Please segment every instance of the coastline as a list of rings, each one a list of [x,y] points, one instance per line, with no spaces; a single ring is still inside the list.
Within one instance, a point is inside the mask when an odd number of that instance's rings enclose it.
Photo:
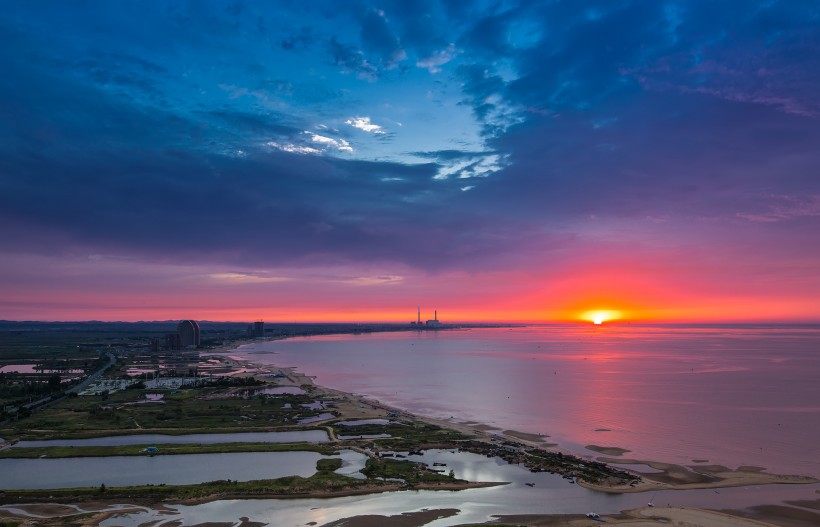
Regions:
[[[635,470],[626,470],[642,479],[639,484],[617,486],[601,485],[577,479],[578,484],[591,490],[608,493],[634,493],[670,490],[711,489],[744,486],[775,484],[805,484],[820,483],[819,479],[798,475],[768,474],[763,467],[740,467],[734,470],[720,465],[684,466],[659,461],[626,459],[599,456],[594,459],[604,463],[647,465],[660,472],[646,473]],[[266,368],[280,371],[293,386],[310,387],[314,393],[337,399],[336,404],[344,415],[362,419],[387,418],[391,413],[406,419],[456,431],[464,435],[473,436],[479,441],[492,445],[491,438],[495,436],[532,448],[556,448],[557,444],[547,442],[547,436],[513,430],[504,430],[488,425],[472,421],[464,422],[437,418],[411,413],[400,408],[390,406],[368,396],[350,393],[317,384],[313,376],[297,371],[295,367],[282,367],[266,365]],[[616,447],[601,447],[604,453],[612,453],[626,450]],[[259,367],[249,359],[244,362],[244,367]],[[559,447],[556,451],[577,457],[575,453],[563,451]],[[235,352],[241,345],[230,349]]]
[[[278,373],[277,385],[301,387],[315,397],[331,401],[345,419],[375,419],[400,418],[407,421],[427,424],[471,436],[489,446],[498,446],[492,442],[493,435],[529,448],[545,449],[558,446],[547,442],[546,436],[513,430],[504,430],[474,421],[461,422],[415,414],[385,404],[368,396],[346,392],[317,384],[315,378],[292,367],[264,365],[265,373],[246,372],[239,375],[251,377]],[[641,478],[638,484],[617,486],[591,483],[579,478],[575,481],[578,485],[593,491],[613,494],[649,492],[663,490],[707,489],[753,485],[818,483],[818,479],[799,476],[770,474],[760,467],[743,467],[733,470],[718,465],[689,467],[653,461],[599,457],[597,461],[607,463],[647,465],[661,472],[655,473],[629,472]],[[98,525],[103,520],[128,511],[113,507],[126,507],[124,501],[134,506],[129,510],[136,511],[149,507],[158,511],[164,502],[192,505],[227,499],[267,499],[331,498],[408,490],[408,486],[397,484],[372,484],[355,488],[301,492],[287,494],[277,493],[243,494],[220,493],[188,499],[154,500],[148,498],[129,500],[119,498],[111,500],[97,498],[78,504],[84,511],[69,514],[94,514],[83,525]],[[656,524],[659,518],[675,525],[742,527],[753,526],[768,527],[778,525],[755,519],[749,519],[727,512],[690,508],[646,507],[604,516],[608,522],[625,527]],[[509,521],[530,526],[580,527],[591,524],[583,515],[556,515],[497,516],[495,521]],[[459,490],[504,485],[504,482],[454,482],[450,483],[423,483],[412,486],[412,490]],[[240,348],[257,340],[235,342],[207,351],[251,370],[260,368],[253,360],[226,356],[238,352]],[[48,514],[62,507],[72,508],[72,505],[55,505],[51,502],[15,506],[34,514]],[[25,518],[0,509],[0,518]],[[616,447],[600,447],[602,455],[622,450]],[[328,427],[331,441],[324,444],[330,446],[341,444]],[[108,508],[104,510],[89,510],[92,505]],[[323,422],[316,422],[314,427],[323,427]],[[267,341],[283,340],[278,336]]]

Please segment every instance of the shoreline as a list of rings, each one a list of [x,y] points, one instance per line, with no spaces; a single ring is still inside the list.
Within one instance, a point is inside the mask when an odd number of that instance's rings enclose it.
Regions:
[[[589,490],[613,494],[649,492],[664,490],[712,489],[754,485],[781,484],[805,484],[820,483],[820,479],[809,476],[767,473],[764,467],[739,467],[735,470],[719,465],[685,466],[659,461],[598,457],[594,460],[608,464],[634,465],[647,465],[661,472],[655,473],[646,473],[635,470],[624,469],[642,480],[636,485],[613,486],[590,483],[579,478],[575,481]],[[283,367],[266,365],[267,368],[281,371],[296,386],[309,386],[317,392],[344,399],[352,405],[360,407],[361,419],[386,418],[391,411],[403,418],[449,429],[467,435],[475,436],[476,440],[492,446],[491,437],[495,435],[531,448],[548,449],[584,459],[579,454],[563,450],[557,444],[548,442],[548,436],[513,430],[506,430],[473,421],[462,422],[416,414],[400,408],[390,406],[369,396],[347,392],[317,384],[313,376],[296,371],[296,367]],[[607,447],[601,454],[628,450],[617,447]],[[249,366],[260,367],[249,358],[244,363]]]
[[[244,346],[261,340],[235,342],[206,352],[212,355],[221,356],[239,365],[284,374],[275,381],[278,386],[294,386],[304,388],[310,395],[332,402],[345,419],[403,419],[456,431],[488,446],[499,446],[490,439],[495,435],[529,448],[552,449],[558,445],[548,442],[548,437],[514,430],[505,430],[474,421],[463,422],[420,415],[385,404],[369,396],[347,392],[317,384],[314,377],[290,367],[255,364],[251,358],[227,357]],[[597,462],[608,463],[646,465],[661,472],[646,473],[626,469],[641,479],[638,484],[614,486],[590,483],[580,478],[575,479],[579,486],[593,491],[611,494],[650,492],[665,490],[713,489],[729,487],[776,484],[804,484],[819,483],[819,479],[803,476],[770,474],[760,467],[739,467],[735,470],[716,465],[686,467],[663,462],[605,457],[596,457]],[[419,483],[410,487],[401,484],[367,485],[357,488],[312,491],[287,494],[277,493],[243,494],[220,493],[187,499],[156,500],[146,497],[131,500],[122,498],[103,499],[90,497],[90,501],[65,501],[84,510],[66,514],[71,517],[80,514],[95,515],[83,525],[95,525],[115,515],[149,508],[160,511],[165,503],[194,505],[229,499],[281,499],[330,498],[412,490],[458,490],[505,485],[507,482],[454,482],[450,483]],[[691,508],[646,507],[603,516],[610,523],[627,527],[656,524],[659,518],[674,524],[689,521],[691,525],[737,527],[755,526],[768,527],[778,525],[736,515],[729,511],[720,511]],[[582,515],[516,515],[494,516],[494,521],[511,521],[533,526],[577,527],[590,525],[589,519]],[[36,511],[44,512],[61,507],[69,510],[73,505],[56,505],[52,502],[8,505],[31,512],[26,516],[13,515],[6,509],[0,509],[0,519],[7,518],[38,520]],[[269,377],[271,373],[261,373],[257,371],[238,374],[245,377]],[[329,432],[330,442],[320,444],[331,448],[342,443]],[[617,447],[600,447],[603,455],[622,450]],[[88,510],[93,504],[108,507],[104,510]],[[315,423],[316,428],[331,428],[323,421]],[[263,341],[282,340],[289,337],[273,337]]]

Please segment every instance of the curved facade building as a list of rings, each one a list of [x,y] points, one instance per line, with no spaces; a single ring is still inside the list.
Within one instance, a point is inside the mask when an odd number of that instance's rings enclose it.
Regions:
[[[180,344],[182,348],[191,347],[200,347],[200,329],[198,323],[193,320],[184,320],[179,322],[178,327],[178,332],[180,339]]]

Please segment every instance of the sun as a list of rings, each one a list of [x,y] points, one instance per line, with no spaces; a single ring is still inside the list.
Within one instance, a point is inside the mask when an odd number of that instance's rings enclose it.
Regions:
[[[592,311],[588,311],[579,317],[583,320],[590,321],[596,325],[600,325],[612,320],[615,320],[621,318],[621,312],[610,310],[596,310]]]

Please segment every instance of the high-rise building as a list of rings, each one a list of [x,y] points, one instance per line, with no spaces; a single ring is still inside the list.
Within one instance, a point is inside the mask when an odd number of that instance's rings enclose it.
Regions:
[[[181,342],[179,333],[170,333],[165,335],[165,347],[167,350],[176,351],[181,349]]]
[[[251,337],[264,337],[264,321],[258,321],[248,326],[248,332]]]
[[[182,348],[191,347],[200,347],[200,329],[198,323],[193,320],[184,320],[179,322],[177,330],[180,340],[180,344]]]

